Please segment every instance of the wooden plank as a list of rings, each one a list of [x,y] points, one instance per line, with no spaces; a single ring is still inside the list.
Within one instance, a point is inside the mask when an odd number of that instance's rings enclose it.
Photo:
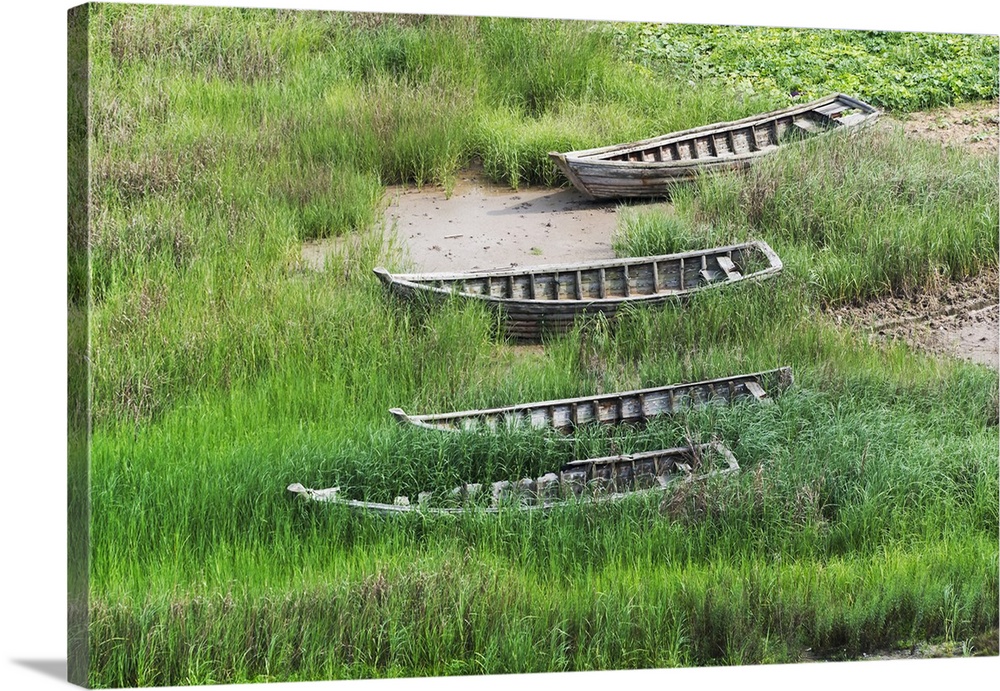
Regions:
[[[716,258],[720,267],[726,275],[729,280],[736,280],[742,278],[742,274],[736,270],[736,266],[732,259],[721,255]]]
[[[745,384],[746,388],[757,401],[769,400],[765,391],[757,381],[747,381]]]
[[[806,117],[801,117],[793,119],[792,124],[799,129],[809,134],[818,134],[824,131],[824,127],[818,123]]]

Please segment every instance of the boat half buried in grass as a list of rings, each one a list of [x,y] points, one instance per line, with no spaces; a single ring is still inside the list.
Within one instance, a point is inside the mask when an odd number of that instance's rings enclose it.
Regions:
[[[396,407],[389,411],[398,421],[429,429],[452,432],[536,428],[571,432],[581,424],[640,424],[658,416],[676,414],[685,410],[710,405],[728,405],[742,401],[770,402],[771,398],[788,388],[794,382],[790,366],[768,371],[646,389],[524,404],[498,408],[424,415],[410,415]]]
[[[859,127],[876,119],[880,113],[876,108],[860,100],[838,93],[812,102],[731,122],[718,123],[663,135],[640,141],[562,153],[550,152],[549,156],[576,188],[589,197],[597,199],[631,197],[668,196],[671,185],[703,174],[745,167],[788,142],[836,130]]]
[[[548,473],[536,479],[524,478],[515,482],[499,481],[492,483],[488,490],[480,483],[464,484],[438,496],[431,492],[420,492],[416,503],[411,503],[407,496],[398,496],[392,504],[348,499],[341,497],[339,487],[324,489],[309,489],[297,483],[288,486],[288,491],[306,500],[333,503],[382,514],[408,513],[413,511],[450,514],[479,511],[493,514],[505,508],[525,510],[543,510],[583,503],[599,503],[666,490],[676,481],[693,481],[738,472],[739,465],[731,451],[722,442],[707,443],[640,453],[575,460],[566,464],[556,473]]]
[[[611,319],[625,305],[658,305],[702,291],[745,281],[755,281],[776,276],[783,268],[782,260],[766,242],[752,241],[744,243],[673,254],[457,273],[393,274],[380,267],[373,270],[389,289],[405,299],[415,300],[425,296],[443,299],[453,295],[480,302],[502,315],[505,333],[516,340],[539,340],[543,334],[567,332],[579,316],[600,313]]]

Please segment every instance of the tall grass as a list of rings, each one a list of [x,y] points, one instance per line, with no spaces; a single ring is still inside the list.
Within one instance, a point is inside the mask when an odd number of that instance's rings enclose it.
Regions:
[[[725,242],[764,238],[785,259],[788,269],[821,304],[859,302],[890,293],[908,293],[947,281],[964,279],[998,265],[997,227],[1000,223],[996,160],[905,138],[901,131],[871,128],[853,136],[832,136],[783,149],[742,174],[700,179],[695,186],[676,190],[673,212],[630,210],[616,239],[616,250],[623,254],[668,252]]]
[[[970,158],[914,147],[890,135],[824,140],[774,156],[750,173],[705,180],[677,195],[671,217],[638,207],[625,210],[616,248],[645,254],[758,236],[770,241],[788,265],[780,279],[656,310],[628,310],[615,325],[592,321],[530,353],[502,341],[486,311],[454,301],[432,308],[389,300],[369,269],[394,260],[390,230],[379,225],[384,184],[445,184],[473,161],[505,184],[559,183],[545,153],[748,115],[780,104],[764,96],[738,98],[716,84],[688,85],[625,61],[611,31],[584,23],[106,5],[92,7],[91,304],[93,403],[90,644],[92,685],[109,686],[795,661],[805,647],[845,657],[908,640],[965,639],[997,625],[997,375],[979,366],[930,360],[901,346],[876,347],[816,316],[819,305],[902,290],[996,266],[996,170]],[[745,470],[741,475],[636,501],[539,515],[376,517],[291,501],[286,485],[340,486],[346,496],[382,501],[469,482],[535,477],[575,458],[713,439],[729,444]],[[436,435],[397,426],[386,412],[395,405],[417,413],[484,407],[719,376],[792,364],[798,384],[774,405],[705,410],[631,430],[584,430],[578,435]],[[350,236],[321,272],[304,268],[301,239]]]

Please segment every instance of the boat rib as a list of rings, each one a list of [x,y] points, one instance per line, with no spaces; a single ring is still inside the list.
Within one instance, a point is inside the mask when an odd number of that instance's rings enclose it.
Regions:
[[[427,429],[452,432],[533,428],[572,432],[577,426],[596,423],[607,424],[643,423],[657,416],[675,414],[685,410],[714,404],[727,405],[742,401],[770,402],[772,397],[787,389],[793,382],[791,367],[782,368],[761,372],[639,390],[523,404],[489,409],[411,416],[398,407],[389,411],[398,421]]]
[[[684,298],[696,292],[744,281],[757,281],[777,275],[783,268],[782,260],[766,242],[752,241],[743,243],[667,255],[613,259],[580,263],[541,265],[523,268],[449,273],[394,274],[380,267],[373,270],[388,289],[405,299],[414,300],[423,295],[441,300],[453,295],[480,302],[502,315],[506,334],[517,340],[538,340],[543,334],[567,332],[579,316],[599,314],[612,319],[624,305],[657,305]]]
[[[837,93],[812,102],[735,121],[713,124],[667,134],[640,141],[562,153],[550,151],[549,156],[575,187],[592,199],[667,196],[672,184],[704,174],[750,166],[755,160],[776,150],[786,142],[838,130],[855,128],[875,120],[881,113],[871,105],[852,97]]]

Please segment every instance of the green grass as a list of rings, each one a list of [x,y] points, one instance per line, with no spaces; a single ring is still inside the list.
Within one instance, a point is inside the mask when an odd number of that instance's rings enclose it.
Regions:
[[[901,132],[873,129],[851,136],[834,136],[789,147],[762,161],[744,175],[701,178],[694,186],[679,188],[672,197],[673,210],[628,208],[614,242],[618,254],[635,256],[673,252],[750,239],[764,239],[778,252],[802,287],[822,305],[864,301],[889,293],[906,293],[934,286],[945,280],[960,280],[997,267],[997,228],[1000,223],[996,162],[986,157],[976,158],[959,151],[907,139]]]
[[[717,242],[762,237],[780,253],[788,268],[774,281],[694,298],[684,306],[627,311],[614,327],[595,321],[528,353],[498,339],[489,313],[456,301],[432,308],[388,300],[370,268],[394,258],[391,229],[379,223],[386,184],[450,184],[471,163],[505,185],[563,184],[545,154],[739,117],[788,103],[775,93],[737,94],[719,81],[666,74],[628,60],[615,27],[587,23],[104,5],[92,8],[91,281],[89,323],[92,348],[91,685],[110,686],[787,662],[809,647],[827,657],[849,657],[910,641],[970,639],[997,626],[997,372],[970,364],[932,360],[901,345],[878,346],[825,320],[821,307],[910,290],[997,267],[997,162],[911,143],[888,131],[826,138],[783,150],[751,171],[702,180],[675,195],[672,212],[623,205],[615,247],[622,253],[673,252]],[[740,475],[649,499],[538,515],[382,518],[293,501],[283,489],[293,481],[379,502],[459,483],[540,476],[574,457],[658,448],[715,437],[730,445],[744,470]],[[436,412],[574,396],[780,367],[793,366],[797,384],[773,406],[745,405],[699,412],[632,430],[583,430],[577,435],[437,435],[396,425],[386,411]],[[343,236],[351,241],[320,272],[302,265],[301,240]],[[73,299],[83,296],[83,264],[73,262]],[[970,41],[974,63],[990,49]]]

